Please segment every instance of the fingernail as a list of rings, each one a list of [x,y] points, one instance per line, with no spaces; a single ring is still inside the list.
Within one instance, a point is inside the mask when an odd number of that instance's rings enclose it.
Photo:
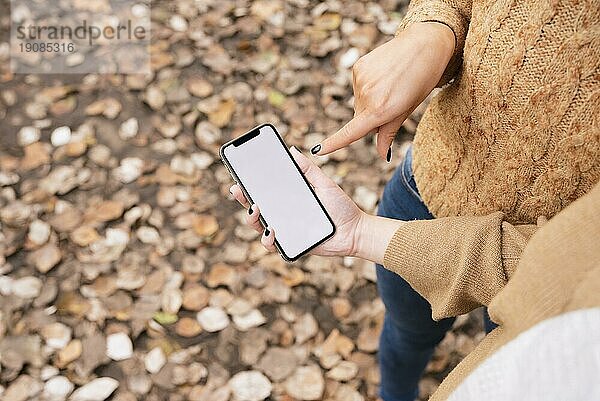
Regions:
[[[253,210],[252,205],[251,205],[248,210],[248,214],[251,215],[253,214]]]
[[[388,163],[391,161],[392,156],[392,152],[391,147],[390,147],[387,152],[386,159]]]
[[[267,237],[269,236],[270,232],[270,231],[267,227],[264,232],[264,236]]]
[[[311,151],[310,149],[311,154],[315,155],[320,151],[322,147],[321,144],[318,144],[313,147],[312,146]]]

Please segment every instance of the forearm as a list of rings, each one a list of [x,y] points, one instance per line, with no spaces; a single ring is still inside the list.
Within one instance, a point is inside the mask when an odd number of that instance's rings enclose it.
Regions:
[[[405,222],[401,220],[391,219],[367,214],[363,214],[358,225],[354,242],[354,249],[351,256],[362,258],[379,264],[383,264],[385,252],[389,243],[396,232]]]

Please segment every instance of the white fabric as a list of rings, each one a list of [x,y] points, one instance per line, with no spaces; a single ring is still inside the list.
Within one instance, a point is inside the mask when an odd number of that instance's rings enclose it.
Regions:
[[[600,401],[600,308],[592,308],[566,313],[538,324],[511,341],[487,359],[470,374],[449,397],[451,401]]]

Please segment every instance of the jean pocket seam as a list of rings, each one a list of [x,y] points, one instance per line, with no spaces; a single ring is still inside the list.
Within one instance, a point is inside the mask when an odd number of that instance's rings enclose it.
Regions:
[[[405,166],[402,166],[402,170],[401,175],[403,183],[413,196],[417,198],[420,202],[423,202],[423,200],[418,192],[414,190],[408,181],[406,177],[405,170]]]

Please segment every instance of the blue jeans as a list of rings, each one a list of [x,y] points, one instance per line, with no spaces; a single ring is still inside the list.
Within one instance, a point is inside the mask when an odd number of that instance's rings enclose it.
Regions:
[[[454,317],[435,322],[431,317],[431,305],[421,296],[400,276],[386,269],[380,265],[376,265],[378,291],[386,309],[379,347],[379,360],[381,376],[380,395],[384,401],[413,401],[418,395],[418,382],[436,346],[443,338],[454,322]],[[393,176],[386,186],[378,208],[378,215],[401,220],[425,220],[434,218],[419,195],[412,171],[412,149],[409,149],[402,164],[397,168]]]

